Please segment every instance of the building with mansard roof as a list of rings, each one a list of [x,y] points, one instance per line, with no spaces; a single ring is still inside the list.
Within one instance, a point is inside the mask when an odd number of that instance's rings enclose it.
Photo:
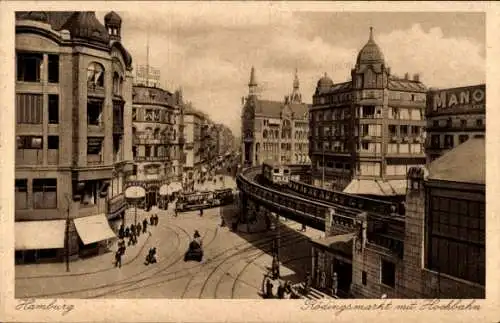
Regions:
[[[252,66],[249,85],[249,93],[242,101],[243,105],[242,114],[242,164],[248,166],[256,166],[267,160],[288,164],[309,164],[308,151],[308,104],[303,103],[297,70],[295,73],[292,92],[281,101],[262,100],[259,96],[255,70]]]
[[[315,185],[322,185],[326,188],[343,191],[354,194],[382,197],[404,196],[406,188],[405,177],[408,169],[414,166],[425,164],[424,139],[426,96],[426,87],[415,74],[411,79],[407,73],[404,78],[395,77],[386,63],[381,49],[375,42],[371,28],[369,39],[357,55],[355,67],[351,71],[351,80],[337,83],[325,74],[317,83],[310,112],[310,128],[309,153],[312,164],[312,174]]]
[[[132,58],[121,42],[121,31],[122,21],[116,13],[106,15],[104,26],[97,18],[94,12],[16,12],[16,137],[17,141],[15,171],[15,238],[16,260],[22,262],[40,261],[46,258],[61,258],[65,253],[65,244],[69,255],[74,256],[98,252],[106,248],[108,239],[115,239],[114,229],[120,224],[126,205],[124,194],[124,181],[133,166],[131,129],[132,89]]]

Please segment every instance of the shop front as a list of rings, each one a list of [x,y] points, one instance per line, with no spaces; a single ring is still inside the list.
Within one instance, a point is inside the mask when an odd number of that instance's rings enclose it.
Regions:
[[[63,259],[65,252],[65,242],[66,220],[52,220],[48,221],[29,221],[15,222],[15,258],[16,264],[45,262],[48,261],[55,261]]]
[[[98,214],[96,215],[88,216],[74,219],[73,221],[79,237],[79,252],[81,257],[86,257],[95,255],[106,251],[109,247],[112,240],[116,238],[116,235],[111,228],[107,218],[105,214]]]
[[[316,239],[311,239],[312,255],[312,268],[311,273],[314,287],[323,292],[333,296],[346,297],[349,293],[352,280],[352,257],[353,239],[356,234],[351,233],[347,234],[337,235]]]

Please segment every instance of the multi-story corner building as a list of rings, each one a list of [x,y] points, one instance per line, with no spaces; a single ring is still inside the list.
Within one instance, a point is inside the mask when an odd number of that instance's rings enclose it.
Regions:
[[[243,99],[242,120],[242,164],[246,166],[256,166],[267,160],[272,160],[286,164],[309,164],[308,151],[308,136],[309,126],[308,105],[302,101],[297,71],[293,83],[293,89],[291,94],[285,97],[284,102],[265,100],[261,99],[258,93],[258,85],[256,79],[255,70],[252,66],[251,71],[248,96]]]
[[[426,152],[429,162],[433,161],[447,151],[451,149],[473,137],[484,137],[485,133],[485,89],[485,84],[471,86],[446,89],[432,89],[428,92],[426,117],[427,123],[426,134],[427,132],[426,148]]]
[[[105,15],[105,26],[97,19],[94,12],[17,12],[16,17],[16,132],[17,137],[15,194],[16,206],[16,259],[22,261],[35,261],[42,258],[57,258],[65,254],[65,249],[72,255],[99,251],[108,239],[116,237],[108,221],[123,214],[125,206],[123,187],[125,172],[132,170],[131,139],[132,58],[121,43],[121,18],[114,12]]]
[[[406,189],[405,177],[408,169],[417,165],[425,164],[424,146],[424,137],[426,97],[426,88],[415,74],[411,80],[407,73],[404,78],[398,78],[391,74],[390,68],[386,65],[382,51],[373,39],[371,28],[369,40],[358,54],[355,67],[351,70],[351,80],[336,84],[326,75],[319,80],[313,98],[313,105],[310,111],[310,129],[309,152],[312,163],[312,173],[315,185],[321,185],[336,190],[343,190],[348,193],[377,196],[405,195]]]
[[[172,182],[177,180],[177,172],[178,162],[174,162],[177,146],[176,111],[175,96],[168,91],[159,88],[136,84],[133,88],[133,105],[132,116],[133,126],[132,130],[133,144],[134,172],[129,178],[127,186],[142,186],[146,191],[146,209],[158,204],[158,196],[162,185],[168,186]]]
[[[192,105],[188,103],[185,108],[183,113],[184,131],[184,138],[185,142],[184,147],[185,162],[183,166],[184,170],[184,176],[183,181],[188,182],[193,181],[197,175],[202,171],[202,154],[201,150],[202,134],[202,126],[204,118],[203,114],[193,108]]]

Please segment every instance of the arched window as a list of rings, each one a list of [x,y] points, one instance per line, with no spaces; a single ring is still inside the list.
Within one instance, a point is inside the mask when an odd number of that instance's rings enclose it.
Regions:
[[[104,85],[104,69],[102,65],[98,63],[94,62],[88,66],[87,73],[87,80],[89,85],[103,87]]]
[[[152,128],[148,127],[145,129],[145,131],[147,136],[151,136],[153,131]]]
[[[264,130],[263,133],[263,138],[267,138],[268,134],[267,130]]]
[[[113,76],[113,94],[117,95],[121,95],[122,82],[123,80],[120,75],[116,72],[115,72]]]
[[[155,139],[159,139],[160,133],[160,129],[158,128],[157,127],[154,131],[154,137]]]

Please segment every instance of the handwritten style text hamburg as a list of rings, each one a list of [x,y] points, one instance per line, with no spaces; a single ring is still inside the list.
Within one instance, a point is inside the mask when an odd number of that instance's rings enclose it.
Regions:
[[[389,300],[379,301],[381,302],[359,304],[339,303],[332,300],[307,300],[301,308],[303,310],[335,311],[335,315],[338,315],[345,311],[385,311],[387,310],[402,311],[476,311],[480,310],[480,305],[474,300],[443,300],[436,299],[417,302],[412,302],[396,304]]]

